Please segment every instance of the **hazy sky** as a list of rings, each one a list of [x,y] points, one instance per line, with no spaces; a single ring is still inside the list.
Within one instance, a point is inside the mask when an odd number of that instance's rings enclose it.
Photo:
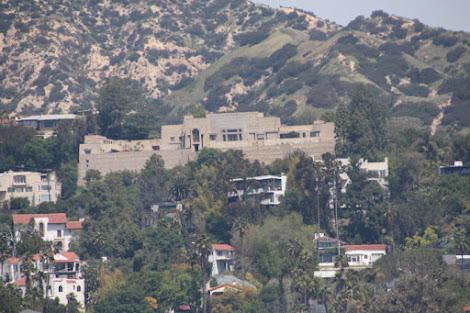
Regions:
[[[344,26],[356,17],[362,15],[369,18],[371,12],[375,10],[382,10],[390,14],[413,19],[417,18],[422,22],[427,25],[435,27],[442,27],[446,29],[458,31],[462,30],[470,33],[470,0],[322,0],[252,0],[252,2],[266,4],[276,8],[280,6],[300,8],[314,13],[317,17],[331,21]]]

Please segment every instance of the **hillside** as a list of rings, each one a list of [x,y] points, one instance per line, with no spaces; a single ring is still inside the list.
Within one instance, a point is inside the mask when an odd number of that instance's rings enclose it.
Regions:
[[[371,83],[376,95],[390,106],[390,117],[410,116],[418,118],[426,125],[452,124],[470,126],[470,96],[466,90],[470,71],[469,34],[430,28],[417,21],[400,18],[378,11],[368,18],[359,17],[344,28],[316,17],[311,13],[284,8],[277,10],[239,0],[187,1],[154,0],[104,1],[97,0],[25,2],[17,0],[1,4],[0,17],[0,39],[2,51],[0,62],[0,100],[5,111],[23,114],[73,111],[79,108],[92,108],[98,91],[107,77],[117,76],[137,80],[152,106],[169,106],[176,115],[201,102],[209,111],[256,110],[282,117],[286,123],[302,122],[347,102],[356,82]]]

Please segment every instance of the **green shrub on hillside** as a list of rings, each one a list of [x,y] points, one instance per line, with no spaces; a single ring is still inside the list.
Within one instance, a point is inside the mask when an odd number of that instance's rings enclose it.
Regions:
[[[251,45],[255,45],[259,43],[265,39],[270,35],[271,27],[265,24],[261,26],[261,27],[254,31],[240,34],[238,35],[233,36],[233,38],[240,46]]]
[[[458,37],[448,36],[443,35],[441,36],[440,36],[433,38],[433,44],[438,45],[444,46],[444,47],[448,48],[453,46],[457,43],[459,39]]]
[[[406,95],[408,96],[421,97],[427,97],[429,94],[429,88],[415,83],[409,83],[411,84],[402,85],[398,86],[398,89]]]
[[[467,49],[463,47],[458,47],[452,50],[447,53],[446,58],[448,62],[454,62],[458,61],[461,56],[467,51]]]
[[[399,105],[392,108],[391,113],[391,117],[401,117],[406,116],[419,118],[426,125],[431,125],[432,122],[440,112],[440,110],[437,105],[432,103],[426,102],[420,102],[416,103],[412,102],[404,102]]]

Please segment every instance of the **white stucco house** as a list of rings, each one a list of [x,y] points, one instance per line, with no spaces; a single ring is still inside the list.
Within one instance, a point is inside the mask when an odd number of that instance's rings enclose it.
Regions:
[[[32,275],[39,271],[43,271],[46,275],[41,283],[44,291],[44,296],[53,299],[58,298],[60,303],[66,305],[68,301],[67,297],[72,294],[84,309],[85,307],[85,280],[82,276],[82,271],[81,267],[83,263],[75,252],[61,252],[54,255],[54,260],[51,266],[46,265],[45,261],[40,254],[35,254],[31,259],[35,268]],[[4,280],[17,286],[22,291],[23,297],[26,292],[26,276],[21,270],[21,265],[23,261],[21,258],[9,258],[4,262],[3,269],[3,276]],[[31,283],[37,287],[40,283],[35,280]]]
[[[58,244],[64,252],[69,250],[69,245],[75,232],[83,228],[81,221],[68,221],[65,213],[54,213],[52,214],[12,214],[15,234],[15,240],[18,242],[21,238],[21,232],[28,227],[32,227],[40,233],[44,240],[51,241]]]
[[[212,244],[212,252],[208,257],[208,261],[212,263],[212,267],[211,276],[217,275],[225,271],[230,271],[234,270],[234,265],[235,249],[231,246],[227,244]]]
[[[385,178],[389,176],[388,158],[385,156],[384,161],[378,162],[370,162],[361,158],[358,162],[358,166],[360,171],[365,172],[369,174],[368,181],[376,181],[384,190],[388,190],[388,182]],[[341,171],[339,175],[341,182],[341,192],[344,193],[346,192],[346,188],[351,182],[350,178],[345,171]],[[337,158],[336,161],[338,161],[343,168],[344,168],[350,165],[350,158]]]
[[[243,178],[238,178],[230,180],[235,184],[236,191],[231,192],[228,196],[233,199],[240,198],[244,196],[246,200],[253,201],[258,196],[260,196],[259,200],[261,205],[280,205],[280,196],[284,196],[287,188],[287,176],[283,174],[279,175],[267,175]]]
[[[373,264],[379,259],[386,254],[386,244],[365,244],[363,245],[344,245],[345,253],[347,256],[349,265],[352,266],[358,265],[361,266],[368,266]]]

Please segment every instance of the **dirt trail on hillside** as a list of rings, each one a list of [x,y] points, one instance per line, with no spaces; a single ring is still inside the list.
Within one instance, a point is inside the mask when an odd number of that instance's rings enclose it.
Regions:
[[[437,129],[437,128],[441,123],[442,120],[444,116],[444,109],[452,104],[451,103],[452,96],[451,95],[446,103],[443,103],[438,106],[438,107],[441,111],[437,117],[432,121],[431,128],[431,135],[433,135],[436,133]]]

